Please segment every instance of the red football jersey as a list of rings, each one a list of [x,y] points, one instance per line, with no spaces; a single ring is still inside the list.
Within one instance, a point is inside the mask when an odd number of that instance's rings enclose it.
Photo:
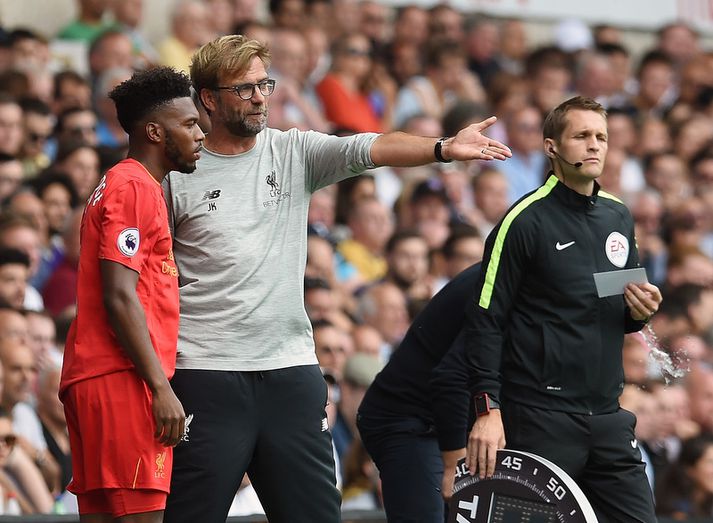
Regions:
[[[178,324],[179,320],[178,271],[175,264],[165,202],[160,184],[150,175],[143,165],[130,158],[117,164],[106,173],[88,201],[81,223],[81,243],[77,290],[77,315],[69,331],[64,354],[60,393],[75,382],[130,368],[134,365],[119,344],[104,309],[99,260],[108,260],[119,263],[139,273],[136,291],[144,310],[151,341],[165,373],[170,379],[175,369]]]

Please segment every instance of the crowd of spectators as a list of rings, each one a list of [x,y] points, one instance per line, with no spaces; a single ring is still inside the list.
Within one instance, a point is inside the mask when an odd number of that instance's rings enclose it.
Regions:
[[[488,133],[511,147],[514,156],[501,164],[453,163],[406,169],[381,168],[314,193],[309,215],[310,231],[305,281],[305,307],[313,322],[317,357],[330,386],[329,415],[345,509],[380,508],[378,474],[355,434],[355,413],[366,388],[404,335],[413,317],[450,278],[482,257],[484,239],[512,203],[542,182],[550,166],[542,148],[542,118],[550,109],[576,93],[596,99],[609,110],[609,152],[601,186],[626,202],[635,218],[639,253],[650,280],[663,289],[664,303],[643,333],[628,335],[624,348],[626,382],[621,404],[638,415],[637,433],[660,514],[681,518],[713,515],[713,49],[704,50],[696,30],[678,21],[660,28],[652,48],[634,55],[616,25],[589,27],[579,22],[562,23],[547,46],[531,46],[525,21],[460,12],[446,4],[393,8],[373,0],[271,0],[263,6],[256,0],[181,0],[172,5],[170,36],[152,43],[140,31],[144,0],[77,0],[78,18],[55,34],[45,35],[24,27],[5,27],[0,34],[0,357],[0,514],[73,511],[71,497],[62,491],[71,472],[63,413],[57,394],[64,336],[73,316],[82,206],[105,171],[124,156],[128,142],[106,93],[137,70],[161,63],[186,71],[196,48],[222,34],[241,33],[270,44],[277,88],[269,101],[269,126],[341,134],[402,130],[431,137],[450,136],[469,123],[493,114],[499,119]],[[56,57],[51,51],[58,40],[84,45],[87,75]],[[260,511],[246,479],[231,513]],[[652,346],[663,351],[672,361],[651,358]]]

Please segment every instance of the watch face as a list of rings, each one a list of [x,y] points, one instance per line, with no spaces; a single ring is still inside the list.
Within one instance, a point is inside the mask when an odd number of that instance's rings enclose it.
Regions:
[[[573,480],[562,470],[551,462],[533,454],[514,450],[502,449],[497,452],[496,468],[493,477],[482,480],[477,476],[471,476],[463,460],[459,461],[455,476],[454,493],[449,506],[448,523],[596,523],[597,519],[587,499]]]
[[[474,401],[475,401],[474,406],[475,404],[476,415],[480,415],[485,414],[489,412],[489,402],[486,395],[481,395],[476,397]]]

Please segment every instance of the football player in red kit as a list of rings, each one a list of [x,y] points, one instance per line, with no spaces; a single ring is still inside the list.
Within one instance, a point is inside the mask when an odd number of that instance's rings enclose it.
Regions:
[[[87,201],[82,221],[76,315],[66,345],[60,390],[69,429],[74,476],[68,488],[77,495],[81,521],[161,522],[170,483],[173,448],[184,434],[185,412],[168,383],[175,369],[179,300],[177,282],[178,271],[173,256],[166,206],[160,183],[169,171],[193,172],[205,136],[198,125],[199,113],[191,98],[189,78],[169,68],[161,67],[135,74],[110,92],[121,125],[129,135],[129,156],[108,171]]]

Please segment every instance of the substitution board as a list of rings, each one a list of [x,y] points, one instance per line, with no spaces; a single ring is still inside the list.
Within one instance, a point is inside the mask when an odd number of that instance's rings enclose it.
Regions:
[[[597,523],[597,519],[588,500],[573,480],[561,469],[550,461],[533,454],[516,450],[502,449],[497,452],[496,468],[493,477],[485,479],[470,475],[464,460],[459,461],[455,475],[454,492],[449,507],[448,523]]]

